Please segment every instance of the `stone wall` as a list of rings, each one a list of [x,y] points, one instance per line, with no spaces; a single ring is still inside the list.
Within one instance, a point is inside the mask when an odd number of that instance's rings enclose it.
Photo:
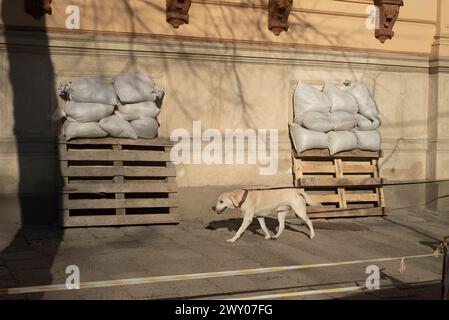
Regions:
[[[122,1],[98,1],[88,7],[86,1],[60,1],[54,3],[54,15],[38,22],[25,14],[7,15],[6,9],[21,13],[21,7],[2,8],[3,23],[13,30],[4,31],[0,39],[0,102],[0,222],[47,223],[55,222],[54,208],[58,206],[54,195],[58,187],[57,152],[53,145],[59,128],[50,122],[51,111],[62,103],[56,96],[57,83],[84,75],[98,74],[110,77],[124,71],[139,71],[150,75],[167,91],[160,119],[161,124],[160,135],[167,136],[176,129],[183,128],[192,133],[193,121],[201,121],[202,129],[215,128],[223,133],[225,129],[277,129],[279,134],[278,172],[274,175],[260,175],[260,165],[222,165],[188,164],[177,166],[178,184],[181,189],[181,212],[188,216],[206,215],[209,202],[220,192],[239,185],[291,185],[291,146],[288,134],[288,122],[293,117],[292,92],[299,79],[320,87],[325,80],[344,81],[363,81],[370,87],[380,108],[383,157],[381,164],[381,176],[395,181],[449,178],[447,163],[449,141],[447,136],[449,89],[449,54],[431,54],[434,34],[447,34],[439,31],[445,22],[436,13],[440,0],[428,1],[429,5],[423,6],[422,1],[408,0],[395,27],[396,36],[382,46],[374,37],[374,31],[365,29],[366,7],[372,1],[296,1],[292,14],[290,31],[277,38],[266,28],[265,1],[192,1],[191,23],[174,30],[165,22],[164,1],[155,1],[151,6],[142,1],[129,1],[130,7],[125,8]],[[443,195],[444,185],[433,184],[387,188],[387,205],[394,207],[423,203],[435,196]],[[65,8],[68,4],[78,4],[82,10],[81,30],[64,30]],[[30,31],[28,27],[48,29],[45,33]],[[24,205],[29,205],[28,214],[23,215]]]

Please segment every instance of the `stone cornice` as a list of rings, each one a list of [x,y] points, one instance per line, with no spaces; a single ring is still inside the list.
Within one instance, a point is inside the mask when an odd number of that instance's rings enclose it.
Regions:
[[[363,14],[354,12],[336,11],[331,11],[319,9],[308,8],[300,7],[294,3],[292,10],[292,12],[296,13],[307,14],[311,14],[333,16],[340,16],[357,18],[364,19],[368,17],[368,14]],[[253,9],[266,10],[266,3],[260,4],[255,3],[251,2],[233,1],[229,0],[221,1],[223,0],[192,0],[192,4],[199,4],[212,5],[228,7],[250,8]],[[397,21],[403,22],[421,24],[434,25],[437,23],[433,20],[408,18],[399,17]],[[342,2],[346,2],[359,4],[364,6],[373,4],[373,0],[363,0],[359,1],[351,0],[336,0]]]
[[[427,73],[429,69],[429,56],[415,53],[405,53],[371,50],[355,50],[350,48],[340,47],[310,46],[293,44],[290,46],[277,43],[270,44],[266,42],[244,41],[214,41],[204,38],[165,36],[158,35],[148,36],[136,36],[131,38],[126,34],[113,35],[109,34],[76,34],[60,32],[53,32],[46,35],[34,32],[18,31],[6,31],[9,35],[7,45],[5,35],[0,36],[0,51],[11,51],[37,53],[50,51],[52,55],[96,55],[129,56],[129,52],[133,52],[133,56],[162,58],[167,59],[180,59],[264,63],[270,63],[282,65],[302,65],[310,67],[329,67],[358,68],[404,72],[422,72]]]

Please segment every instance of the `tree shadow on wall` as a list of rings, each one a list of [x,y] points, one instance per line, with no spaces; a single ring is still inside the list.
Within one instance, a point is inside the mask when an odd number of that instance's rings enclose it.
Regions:
[[[1,10],[2,20],[4,27],[2,31],[6,48],[6,57],[5,62],[8,73],[4,78],[10,85],[9,91],[14,123],[12,142],[16,144],[19,179],[18,184],[18,200],[21,222],[21,226],[11,243],[0,254],[0,259],[8,270],[13,281],[6,284],[8,287],[15,286],[43,285],[52,283],[51,267],[58,249],[62,234],[56,227],[58,219],[58,194],[61,185],[56,144],[57,132],[50,119],[51,108],[56,102],[54,70],[50,55],[48,36],[46,30],[45,16],[37,20],[24,12],[24,1],[3,0]],[[23,296],[10,296],[9,298],[24,298],[41,299],[42,293]],[[16,27],[17,21],[25,21],[33,27],[25,29]],[[47,242],[45,246],[39,246],[43,241]],[[54,225],[53,229],[47,225]]]

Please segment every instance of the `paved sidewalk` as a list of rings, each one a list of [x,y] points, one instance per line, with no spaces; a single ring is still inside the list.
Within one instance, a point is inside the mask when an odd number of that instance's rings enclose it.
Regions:
[[[56,228],[42,227],[25,228],[18,230],[17,226],[0,225],[0,288],[5,288],[65,283],[67,265],[77,265],[81,269],[81,282],[155,276],[231,270],[299,264],[319,263],[432,253],[441,238],[449,233],[449,212],[435,212],[422,209],[394,212],[387,218],[370,218],[327,220],[314,220],[317,237],[309,241],[307,228],[297,219],[290,219],[280,240],[265,240],[256,220],[238,242],[232,244],[224,243],[239,228],[240,222],[234,215],[208,216],[203,219],[182,221],[179,225],[108,228],[83,228],[60,230]],[[235,277],[126,286],[19,295],[4,296],[0,299],[151,299],[170,298],[203,299],[254,296],[276,293],[351,286],[366,283],[365,265],[348,266],[292,271]],[[432,257],[406,261],[406,271],[402,274],[398,272],[399,261],[380,263],[383,290],[354,295],[338,294],[301,297],[304,299],[352,298],[357,299],[398,299],[439,298],[439,281],[441,277],[442,259]],[[277,220],[270,220],[268,226],[273,232],[277,225]]]

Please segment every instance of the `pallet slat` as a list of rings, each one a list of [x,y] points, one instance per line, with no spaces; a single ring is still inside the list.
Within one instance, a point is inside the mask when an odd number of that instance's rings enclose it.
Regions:
[[[80,216],[70,217],[63,221],[62,224],[63,227],[77,227],[100,226],[122,225],[163,224],[176,224],[180,221],[176,214],[167,214],[159,213],[161,214],[141,215],[111,216]]]
[[[335,173],[335,165],[310,164],[304,163],[302,166],[302,171],[304,174],[315,173]],[[375,167],[372,165],[359,165],[347,164],[343,163],[342,166],[343,173],[372,173],[375,171]]]
[[[323,165],[309,164],[305,163],[303,164],[302,165],[302,172],[303,174],[314,173],[333,173],[335,172],[335,168],[334,165]]]
[[[103,166],[89,167],[71,167],[61,168],[61,172],[62,176],[67,177],[82,177],[89,176],[93,177],[112,176],[141,177],[145,176],[158,177],[165,177],[176,176],[176,171],[174,168],[142,167],[144,168],[130,167],[109,167]]]
[[[314,149],[312,150],[308,150],[303,152],[299,154],[294,154],[295,158],[303,158],[301,159],[310,158],[326,158],[330,159],[341,158],[370,158],[368,159],[377,158],[381,158],[381,151],[375,152],[377,151],[366,151],[355,149],[350,151],[342,152],[338,153],[334,155],[331,155],[328,149]]]
[[[308,208],[307,213],[311,219],[330,218],[356,217],[379,216],[386,214],[384,208],[375,207],[377,208],[362,208],[358,209],[338,210],[332,209],[328,210],[324,210],[321,208]]]
[[[350,203],[351,202],[376,202],[377,200],[377,194],[373,193],[356,193],[358,194],[345,193],[346,202]],[[309,195],[314,201],[322,203],[339,203],[340,201],[340,195],[338,194],[325,194],[321,195],[309,194]]]
[[[89,184],[75,183],[71,183],[68,185],[64,186],[62,192],[70,194],[73,193],[116,193],[114,192],[123,193],[156,193],[160,192],[173,193],[177,192],[177,185],[174,183],[93,183]]]
[[[343,172],[346,173],[373,173],[376,171],[376,167],[370,164],[366,165],[359,165],[361,164],[356,165],[343,163],[342,168]]]
[[[323,203],[337,203],[339,202],[339,198],[338,194],[326,194],[320,195],[308,194],[311,199],[316,202]]]
[[[341,186],[379,186],[384,183],[384,179],[380,178],[340,178],[315,177],[311,178],[303,178],[298,180],[298,186],[303,187],[329,187],[336,186],[334,187]]]
[[[174,145],[169,138],[160,137],[153,139],[137,139],[137,140],[121,138],[110,138],[112,137],[105,138],[83,139],[77,139],[66,141],[65,137],[61,136],[59,139],[59,144],[72,145],[123,145],[146,146],[164,146],[170,147]]]
[[[348,193],[346,191],[345,197],[346,195],[347,202],[377,202],[378,198],[377,199],[377,194],[373,193],[358,194],[354,194]]]
[[[63,204],[63,209],[98,209],[137,208],[156,208],[175,207],[179,206],[177,199],[159,199],[115,199],[75,200],[69,200]]]
[[[75,161],[149,161],[150,158],[152,162],[159,161],[170,161],[170,154],[165,152],[155,151],[139,151],[135,150],[123,151],[120,152],[116,151],[89,151],[69,150],[71,151],[60,152],[60,160]]]

